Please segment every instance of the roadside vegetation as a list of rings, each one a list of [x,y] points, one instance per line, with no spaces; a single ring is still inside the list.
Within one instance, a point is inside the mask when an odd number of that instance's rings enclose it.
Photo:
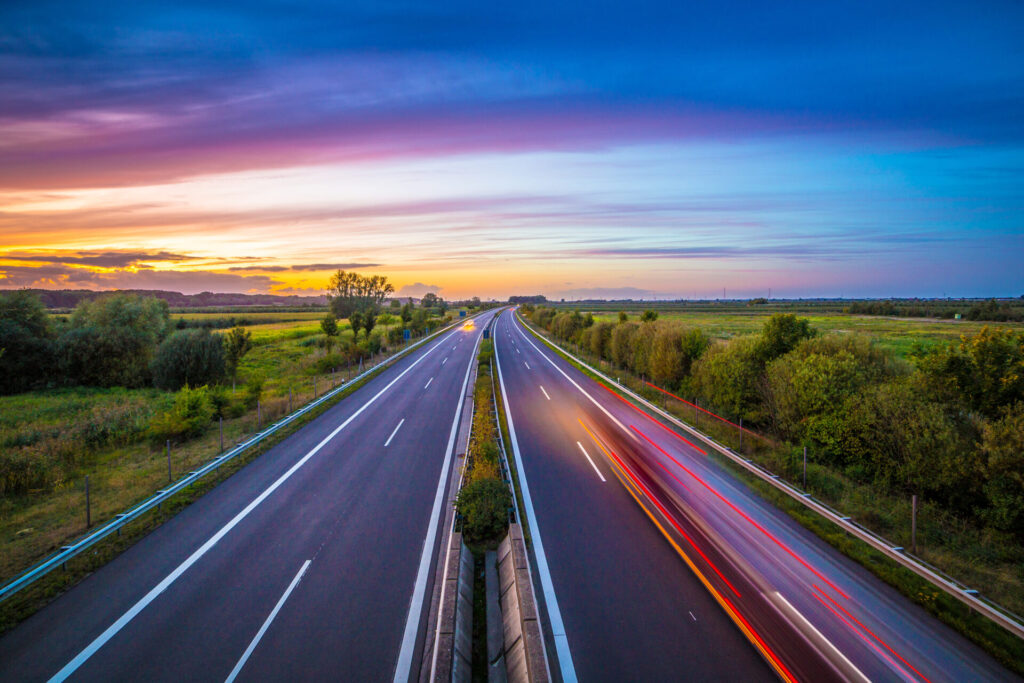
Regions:
[[[638,392],[733,449],[740,449],[740,420],[744,427],[742,453],[803,487],[802,452],[808,448],[807,490],[868,528],[911,550],[911,496],[919,498],[916,554],[1016,613],[1024,613],[1024,332],[1008,327],[983,327],[956,340],[917,348],[901,357],[870,335],[822,330],[809,319],[782,313],[764,317],[759,331],[717,339],[703,328],[657,312],[596,316],[576,310],[524,306],[521,312],[542,330]],[[992,635],[1005,653],[1022,650],[1014,636]],[[922,588],[921,604],[946,600]],[[947,613],[966,612],[950,598]],[[695,405],[723,416],[728,422],[713,418]],[[704,320],[713,327],[715,315],[704,313]],[[657,387],[687,401],[675,400]]]
[[[68,317],[54,319],[31,292],[17,291],[0,294],[0,456],[0,582],[5,582],[86,530],[84,479],[90,477],[91,519],[98,524],[149,495],[167,482],[167,445],[170,441],[172,475],[177,478],[221,452],[220,426],[225,449],[273,421],[403,347],[406,328],[415,339],[457,316],[439,299],[429,309],[362,298],[358,307],[358,327],[323,310],[290,322],[236,326],[222,334],[201,328],[177,329],[163,301],[119,293],[83,301]]]
[[[512,501],[508,485],[503,478],[498,440],[499,436],[493,393],[491,366],[494,356],[493,343],[490,339],[482,341],[478,359],[477,377],[474,389],[474,411],[470,443],[462,487],[456,499],[456,509],[461,521],[461,530],[467,543],[478,548],[495,548],[506,534]]]

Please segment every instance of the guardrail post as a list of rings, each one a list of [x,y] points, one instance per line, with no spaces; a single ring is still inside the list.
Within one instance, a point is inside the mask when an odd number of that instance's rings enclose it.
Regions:
[[[87,529],[91,528],[91,512],[90,489],[90,480],[88,474],[85,477],[85,490],[86,512]]]
[[[169,483],[172,482],[171,456],[170,441],[169,438],[166,442],[166,455],[167,459],[168,481]]]
[[[915,493],[912,497],[912,514],[911,537],[912,553],[917,554],[916,533],[916,525],[917,503],[917,496]]]

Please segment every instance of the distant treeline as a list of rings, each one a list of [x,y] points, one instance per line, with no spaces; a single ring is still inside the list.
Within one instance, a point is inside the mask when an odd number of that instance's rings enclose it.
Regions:
[[[510,296],[508,300],[510,304],[542,304],[547,302],[546,296],[541,295],[521,295],[517,296]]]
[[[322,307],[328,305],[326,296],[313,297],[203,292],[195,295],[188,295],[178,292],[159,290],[119,290],[113,293],[133,294],[140,297],[149,297],[166,301],[169,307],[194,309],[201,307],[244,306],[261,306]],[[46,308],[55,309],[72,309],[83,301],[89,301],[111,294],[109,291],[28,289],[27,291],[38,297]]]
[[[1014,322],[1024,321],[1024,300],[1004,301],[989,300],[982,301],[963,301],[953,302],[946,300],[885,300],[857,301],[850,304],[843,312],[854,314],[906,317],[923,317],[953,319],[959,314],[964,319],[975,321]]]

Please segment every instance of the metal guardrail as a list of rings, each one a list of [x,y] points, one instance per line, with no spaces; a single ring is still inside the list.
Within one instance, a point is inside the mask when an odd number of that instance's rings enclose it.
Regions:
[[[612,387],[696,437],[735,463],[874,548],[899,564],[993,621],[1020,638],[1024,639],[1024,620],[1018,615],[981,595],[977,590],[971,588],[881,536],[856,522],[851,518],[782,479],[762,466],[724,446],[617,382],[571,353],[550,341],[517,314],[518,319],[537,338],[556,351],[563,354],[605,381]]]
[[[125,511],[114,516],[112,520],[69,545],[63,546],[58,552],[29,569],[0,589],[0,603],[77,555],[156,507],[227,462],[232,460],[312,410],[330,400],[353,384],[369,377],[391,363],[438,336],[480,314],[458,319],[385,359],[378,364],[327,392],[257,433],[245,441],[219,455],[201,467]]]

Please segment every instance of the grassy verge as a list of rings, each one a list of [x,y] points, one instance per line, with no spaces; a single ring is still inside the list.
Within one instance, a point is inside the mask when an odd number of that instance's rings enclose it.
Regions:
[[[65,569],[54,571],[0,603],[0,633],[14,626],[107,562],[199,497],[369,381],[371,377],[351,383],[332,398],[164,503],[161,509],[151,511],[123,529],[120,536],[110,536],[68,562]],[[0,533],[4,551],[0,556],[0,572],[4,583],[86,531],[84,493],[78,483],[47,492],[40,492],[20,499],[0,498]],[[87,471],[92,473],[92,519],[100,523],[150,495],[167,481],[167,462],[165,452],[141,443],[93,455]],[[175,478],[204,464],[220,452],[219,430],[214,429],[201,437],[172,448],[172,468]],[[257,427],[255,413],[224,421],[224,444],[227,448],[250,437]],[[261,405],[263,426],[288,413],[288,396],[278,396]],[[130,390],[82,390],[72,392],[88,409],[96,395],[108,400],[121,400]],[[297,408],[314,397],[311,386],[304,391],[292,393],[292,407]],[[322,377],[318,396],[334,386]],[[54,409],[47,403],[41,414],[48,415]]]
[[[712,451],[710,457],[768,501],[791,516],[799,523],[984,649],[1005,666],[1019,674],[1024,674],[1024,642],[988,619],[974,612],[962,603],[727,459]],[[1020,588],[1024,580],[1024,566],[992,566],[990,551],[988,566],[984,564],[985,540],[972,537],[970,530],[926,507],[919,519],[919,540],[927,544],[919,549],[918,556],[947,572],[980,587],[990,586],[993,575],[1009,579],[996,590],[982,590],[985,594],[1017,611],[1024,595]],[[808,465],[808,488],[816,497],[853,516],[863,525],[909,547],[909,531],[897,527],[895,518],[909,519],[909,505],[835,479],[836,475],[820,465]],[[691,409],[653,390],[621,370],[607,369],[611,376],[619,375],[624,385],[715,440],[738,450],[738,430],[707,417],[695,417]],[[795,481],[798,461],[794,454],[746,436],[742,453],[772,471]],[[556,342],[540,332],[564,359],[586,375],[603,383],[602,379],[567,355]],[[971,554],[967,559],[957,552],[970,545]]]

